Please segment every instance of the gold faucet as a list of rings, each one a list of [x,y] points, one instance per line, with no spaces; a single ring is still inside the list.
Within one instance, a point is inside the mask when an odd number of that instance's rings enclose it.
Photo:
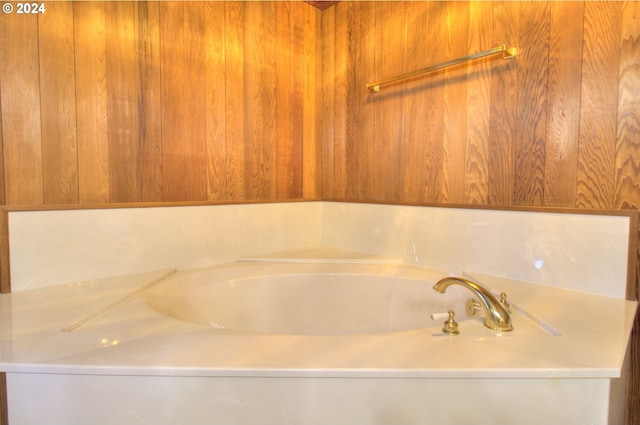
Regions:
[[[476,283],[464,278],[458,277],[447,277],[438,281],[433,287],[433,289],[443,294],[451,284],[458,284],[468,289],[474,293],[481,302],[481,304],[486,313],[485,326],[495,331],[511,331],[513,328],[509,314],[497,299],[485,288]]]

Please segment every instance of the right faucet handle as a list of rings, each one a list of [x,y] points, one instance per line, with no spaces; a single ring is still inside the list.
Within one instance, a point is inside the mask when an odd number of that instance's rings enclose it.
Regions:
[[[477,301],[470,297],[467,301],[466,306],[466,312],[469,317],[473,317],[481,310],[481,306],[480,305]]]
[[[503,291],[500,295],[500,299],[499,301],[503,308],[504,306],[505,310],[507,310],[508,313],[511,313],[511,308],[509,303],[507,300],[507,294],[504,292]]]

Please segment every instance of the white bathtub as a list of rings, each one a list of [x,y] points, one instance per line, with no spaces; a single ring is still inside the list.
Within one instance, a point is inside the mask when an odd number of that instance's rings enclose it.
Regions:
[[[431,288],[446,272],[376,260],[352,263],[319,259],[315,261],[239,262],[191,271],[146,273],[100,282],[89,282],[15,293],[1,298],[2,341],[1,366],[7,373],[10,425],[55,424],[246,424],[372,425],[379,424],[608,424],[610,415],[609,393],[620,372],[635,310],[633,302],[489,276],[473,275],[491,289],[508,294],[514,308],[512,332],[496,333],[484,327],[482,318],[465,318],[463,305],[472,293],[453,285],[442,295]],[[457,336],[442,335],[442,320],[432,321],[429,315],[455,309],[462,333]],[[535,321],[542,320],[561,331],[555,336]],[[76,323],[73,333],[60,331]]]
[[[464,308],[464,301],[472,296],[470,292],[454,287],[445,295],[435,292],[431,286],[446,274],[422,268],[384,264],[350,264],[326,262],[320,263],[239,264],[239,267],[214,268],[176,274],[149,291],[146,296],[147,305],[159,313],[178,319],[232,332],[254,334],[332,335],[381,334],[442,326],[443,318],[434,323],[432,315],[455,309],[459,320],[467,319]]]

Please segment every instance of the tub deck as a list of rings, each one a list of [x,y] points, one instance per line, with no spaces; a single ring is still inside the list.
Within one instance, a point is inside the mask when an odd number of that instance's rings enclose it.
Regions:
[[[0,296],[0,370],[6,371],[10,423],[23,425],[50,424],[136,425],[141,423],[207,425],[214,423],[241,425],[296,423],[302,425],[350,424],[453,425],[459,424],[532,425],[542,423],[554,425],[615,424],[623,407],[610,402],[611,387],[625,385],[620,375],[636,308],[635,302],[489,276],[472,275],[492,289],[508,292],[511,303],[526,314],[512,314],[515,331],[498,334],[484,327],[481,319],[470,319],[460,323],[461,336],[443,336],[440,322],[428,328],[385,334],[328,336],[239,334],[177,320],[156,312],[145,304],[145,291],[162,284],[164,277],[185,273],[169,269],[114,278],[24,291]],[[306,258],[304,254],[289,258],[267,258],[218,266],[227,274],[266,273],[325,267],[357,270],[395,267],[426,276],[425,285],[447,273],[398,264],[388,259],[362,258],[359,263]],[[558,331],[555,336],[531,320],[541,319]]]
[[[513,312],[514,331],[498,334],[484,327],[480,318],[460,322],[461,336],[444,336],[439,321],[428,328],[386,334],[325,336],[240,334],[176,320],[153,311],[145,305],[144,290],[174,271],[168,269],[121,277],[12,293],[0,296],[0,369],[7,372],[174,376],[406,377],[437,378],[614,378],[619,376],[636,308],[635,302],[484,275],[474,275],[489,288],[508,293],[510,299],[529,314],[541,319],[560,332],[554,336],[523,315]],[[240,262],[216,267],[242,274],[248,271],[263,273],[299,270],[305,263]],[[424,269],[425,275],[433,279],[446,273]],[[72,333],[61,330],[79,324]],[[374,263],[347,267],[376,267]],[[407,265],[414,272],[421,269]]]

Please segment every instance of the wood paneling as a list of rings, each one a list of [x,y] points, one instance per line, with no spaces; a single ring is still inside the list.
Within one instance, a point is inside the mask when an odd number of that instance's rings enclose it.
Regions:
[[[41,15],[38,22],[39,66],[47,72],[40,72],[40,89],[41,93],[40,108],[42,131],[41,135],[43,167],[43,175],[49,176],[44,182],[44,202],[58,204],[77,203],[79,199],[78,188],[76,107],[74,56],[73,7],[72,3],[63,3]]]
[[[3,164],[2,187],[6,205],[55,203],[59,204],[182,201],[316,197],[319,178],[307,179],[307,191],[303,191],[305,170],[317,176],[317,154],[305,155],[304,147],[319,151],[317,112],[321,100],[314,76],[319,68],[320,10],[302,2],[60,2],[47,3],[44,15],[1,14],[0,19],[0,100]]]
[[[105,2],[74,2],[75,71],[78,160],[79,203],[109,203],[109,182],[108,117],[107,106],[106,29]]]
[[[392,200],[489,205],[556,206],[598,208],[636,208],[640,199],[638,128],[638,2],[507,2],[349,2],[342,2],[322,13],[324,113],[323,148],[323,196],[334,198]],[[518,57],[507,61],[497,58],[475,61],[370,94],[365,91],[366,83],[493,47],[503,43],[519,46]],[[365,16],[371,25],[357,25]]]
[[[616,185],[614,207],[625,209],[639,209],[640,201],[637,196],[640,191],[640,2],[626,2],[621,12],[621,40],[618,95],[617,111],[616,162],[615,166],[616,174]]]
[[[44,202],[43,187],[43,154],[40,106],[40,83],[38,37],[38,19],[36,15],[25,15],[16,19],[16,15],[3,13],[0,17],[0,58],[0,83],[2,87],[2,117],[5,200],[6,204],[40,204]]]
[[[620,2],[585,2],[584,19],[583,54],[580,121],[577,192],[577,206],[591,208],[613,208],[615,177],[616,117],[618,93],[618,83],[620,44]]]
[[[137,196],[140,201],[147,202],[162,200],[162,172],[161,77],[159,40],[159,6],[157,2],[139,2],[134,4],[134,30],[135,38],[134,42],[136,55],[140,95],[138,115],[139,117],[137,147]]]
[[[226,57],[225,34],[225,2],[206,2],[206,9],[205,64],[206,68],[205,76],[206,80],[206,134],[207,156],[207,198],[211,200],[221,200],[226,198],[226,181],[225,177],[226,169],[226,142],[225,138],[226,130],[225,114],[226,110],[225,79]]]

